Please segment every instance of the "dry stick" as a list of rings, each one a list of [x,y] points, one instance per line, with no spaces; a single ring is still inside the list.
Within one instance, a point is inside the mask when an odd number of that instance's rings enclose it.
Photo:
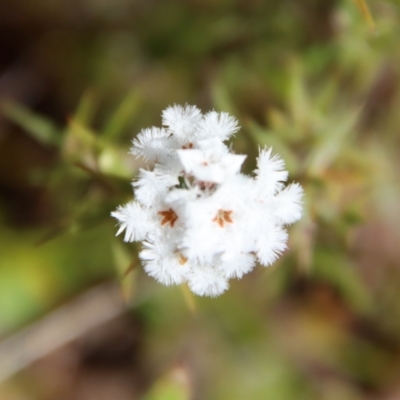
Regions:
[[[94,288],[66,305],[61,307],[31,326],[0,342],[0,383],[6,380],[24,368],[60,347],[76,339],[93,328],[111,320],[123,313],[126,309],[120,295],[118,286],[107,284]]]

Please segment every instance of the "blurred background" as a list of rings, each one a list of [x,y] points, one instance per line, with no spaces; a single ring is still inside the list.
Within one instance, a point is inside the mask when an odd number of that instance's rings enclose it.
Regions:
[[[400,400],[400,193],[399,178],[400,156],[400,2],[396,0],[370,0],[368,5],[360,0],[47,0],[0,0],[0,400],[114,400],[137,399],[160,400],[211,399],[314,400]],[[259,146],[270,146],[284,158],[292,180],[300,182],[306,191],[304,219],[290,228],[289,248],[275,265],[267,269],[259,267],[239,281],[232,281],[230,291],[215,300],[189,296],[185,288],[161,286],[145,275],[137,259],[138,245],[122,243],[109,212],[133,197],[130,182],[141,165],[127,153],[132,138],[144,127],[161,124],[161,110],[172,104],[196,104],[204,112],[212,109],[232,113],[243,126],[231,144],[238,153],[248,153],[244,171],[252,171]]]

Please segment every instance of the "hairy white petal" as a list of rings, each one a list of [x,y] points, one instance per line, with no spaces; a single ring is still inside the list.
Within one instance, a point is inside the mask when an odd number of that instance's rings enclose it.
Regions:
[[[134,189],[135,198],[144,206],[147,207],[153,203],[159,195],[161,191],[160,184],[156,174],[152,171],[141,169],[139,172],[139,176],[136,180],[132,182]],[[167,188],[164,189],[167,190]]]
[[[233,117],[226,113],[219,113],[212,111],[205,114],[203,118],[198,125],[196,130],[196,134],[198,138],[209,138],[218,137],[223,141],[227,140],[231,136],[238,131],[239,127],[237,120]]]
[[[168,127],[169,131],[178,137],[189,140],[194,139],[193,133],[197,124],[198,124],[202,117],[200,110],[196,107],[187,105],[183,106],[176,105],[169,107],[163,111],[162,116],[162,122],[164,126]]]
[[[266,196],[273,195],[282,188],[283,184],[287,179],[288,173],[284,168],[285,166],[283,160],[277,155],[272,155],[272,149],[262,149],[257,160],[256,179],[257,185],[262,195]]]
[[[118,235],[125,230],[124,241],[128,242],[145,240],[144,239],[151,228],[150,217],[149,211],[143,208],[139,203],[135,202],[131,202],[123,206],[119,206],[116,211],[110,214],[119,221],[119,229],[116,235]]]
[[[261,264],[265,266],[269,266],[277,260],[282,252],[287,248],[286,244],[288,235],[286,231],[280,227],[274,226],[269,229],[264,231],[263,234],[258,237],[256,245],[257,253],[258,258]]]
[[[301,218],[302,214],[302,202],[303,190],[301,186],[296,183],[292,183],[275,196],[273,201],[274,209],[274,215],[280,223],[286,225],[295,222]]]
[[[218,272],[215,268],[204,266],[194,268],[188,277],[188,283],[191,290],[196,294],[200,296],[206,296],[215,297],[221,295],[229,286],[227,281],[220,272]]]
[[[161,157],[165,157],[165,154],[171,145],[170,141],[168,139],[168,134],[163,128],[151,127],[142,130],[132,142],[132,146],[130,150],[130,153],[138,157],[140,157],[148,161],[155,161]]]
[[[229,279],[232,278],[236,278],[240,279],[245,274],[249,273],[253,269],[256,260],[254,255],[250,253],[236,252],[227,252],[222,255],[221,259],[221,263],[220,270],[223,271],[224,276]]]
[[[179,284],[185,281],[189,270],[189,264],[185,260],[170,242],[166,241],[159,237],[143,242],[144,249],[140,252],[139,256],[143,263],[145,271],[159,282],[166,285],[172,285]]]

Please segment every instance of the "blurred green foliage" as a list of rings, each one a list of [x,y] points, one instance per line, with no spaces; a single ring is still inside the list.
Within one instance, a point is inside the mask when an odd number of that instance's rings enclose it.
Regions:
[[[400,334],[399,167],[400,92],[399,1],[368,2],[376,29],[371,30],[371,22],[352,0],[212,1],[94,1],[70,2],[33,1],[4,2],[3,30],[17,38],[12,45],[2,39],[7,46],[1,62],[0,176],[1,218],[4,223],[0,230],[0,336],[6,336],[51,310],[58,304],[99,281],[119,279],[125,300],[143,321],[143,369],[150,371],[144,399],[333,399],[389,399],[399,397]],[[217,299],[189,298],[179,287],[164,288],[145,276],[137,259],[137,247],[114,237],[116,229],[109,213],[132,197],[131,181],[142,164],[127,154],[130,141],[141,128],[160,124],[160,113],[167,105],[185,103],[232,113],[243,126],[232,142],[236,151],[248,154],[244,171],[253,170],[259,146],[270,146],[284,158],[292,180],[300,182],[305,190],[305,217],[290,229],[289,251],[270,269],[259,268],[240,281],[234,281],[228,293]]]

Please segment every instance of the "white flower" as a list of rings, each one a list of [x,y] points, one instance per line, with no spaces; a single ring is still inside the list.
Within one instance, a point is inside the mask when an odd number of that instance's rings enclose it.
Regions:
[[[274,197],[272,202],[274,209],[274,217],[277,218],[278,222],[284,225],[290,224],[300,219],[302,214],[302,200],[303,190],[300,185],[296,183],[293,183],[289,185],[275,196]]]
[[[118,235],[125,230],[125,234],[124,241],[128,242],[139,241],[144,240],[150,227],[149,224],[150,224],[148,212],[139,204],[136,202],[131,202],[123,206],[119,206],[116,211],[111,213],[112,216],[118,220],[120,226],[117,235]]]
[[[267,149],[262,149],[257,160],[257,167],[256,171],[257,179],[257,189],[262,197],[267,197],[273,195],[283,188],[283,182],[287,181],[288,173],[284,168],[284,161],[277,155],[272,155],[272,148]]]
[[[216,297],[227,289],[229,279],[238,278],[251,271],[257,262],[265,266],[272,264],[286,248],[287,237],[286,226],[300,219],[302,210],[301,202],[303,191],[300,185],[295,183],[285,186],[288,175],[282,160],[268,148],[262,149],[258,158],[255,176],[251,177],[241,174],[239,169],[247,156],[233,154],[223,142],[238,130],[237,120],[225,113],[209,112],[203,116],[195,106],[171,106],[163,112],[163,128],[143,129],[133,142],[131,153],[152,162],[154,166],[153,170],[140,170],[138,179],[133,182],[135,200],[119,208],[111,214],[120,223],[117,235],[125,231],[124,241],[140,241],[144,244],[139,256],[147,273],[161,283],[168,285],[186,282],[196,295]]]
[[[169,150],[173,150],[173,143],[169,140],[167,132],[162,128],[151,127],[151,128],[143,129],[137,136],[133,141],[133,145],[131,149],[131,153],[136,156],[145,159],[146,161],[150,161],[154,162],[167,157],[169,153]]]
[[[165,127],[167,127],[169,132],[177,138],[183,143],[194,135],[194,131],[202,119],[202,115],[200,111],[197,107],[193,106],[185,105],[184,107],[175,105],[164,110],[162,114],[162,122]]]
[[[199,139],[204,138],[218,138],[222,141],[226,140],[236,132],[238,131],[239,127],[237,120],[233,117],[226,113],[219,113],[212,111],[204,115],[203,119],[197,124],[196,129],[196,135]]]
[[[143,263],[145,271],[159,282],[166,285],[170,285],[183,283],[186,279],[187,271],[187,266],[185,267],[187,260],[177,251],[175,242],[169,238],[162,235],[153,235],[143,242],[143,249],[140,253],[139,256]]]
[[[236,174],[240,171],[240,168],[246,157],[245,155],[237,155],[231,154],[226,146],[217,138],[197,141],[197,145],[198,149],[193,149],[177,150],[178,157],[186,173],[194,176],[197,180],[205,182],[221,183],[225,181],[227,178]]]
[[[196,294],[200,296],[207,296],[214,297],[218,296],[224,292],[229,287],[227,279],[218,270],[215,266],[207,265],[199,266],[193,270],[189,273],[187,278],[190,289]]]

